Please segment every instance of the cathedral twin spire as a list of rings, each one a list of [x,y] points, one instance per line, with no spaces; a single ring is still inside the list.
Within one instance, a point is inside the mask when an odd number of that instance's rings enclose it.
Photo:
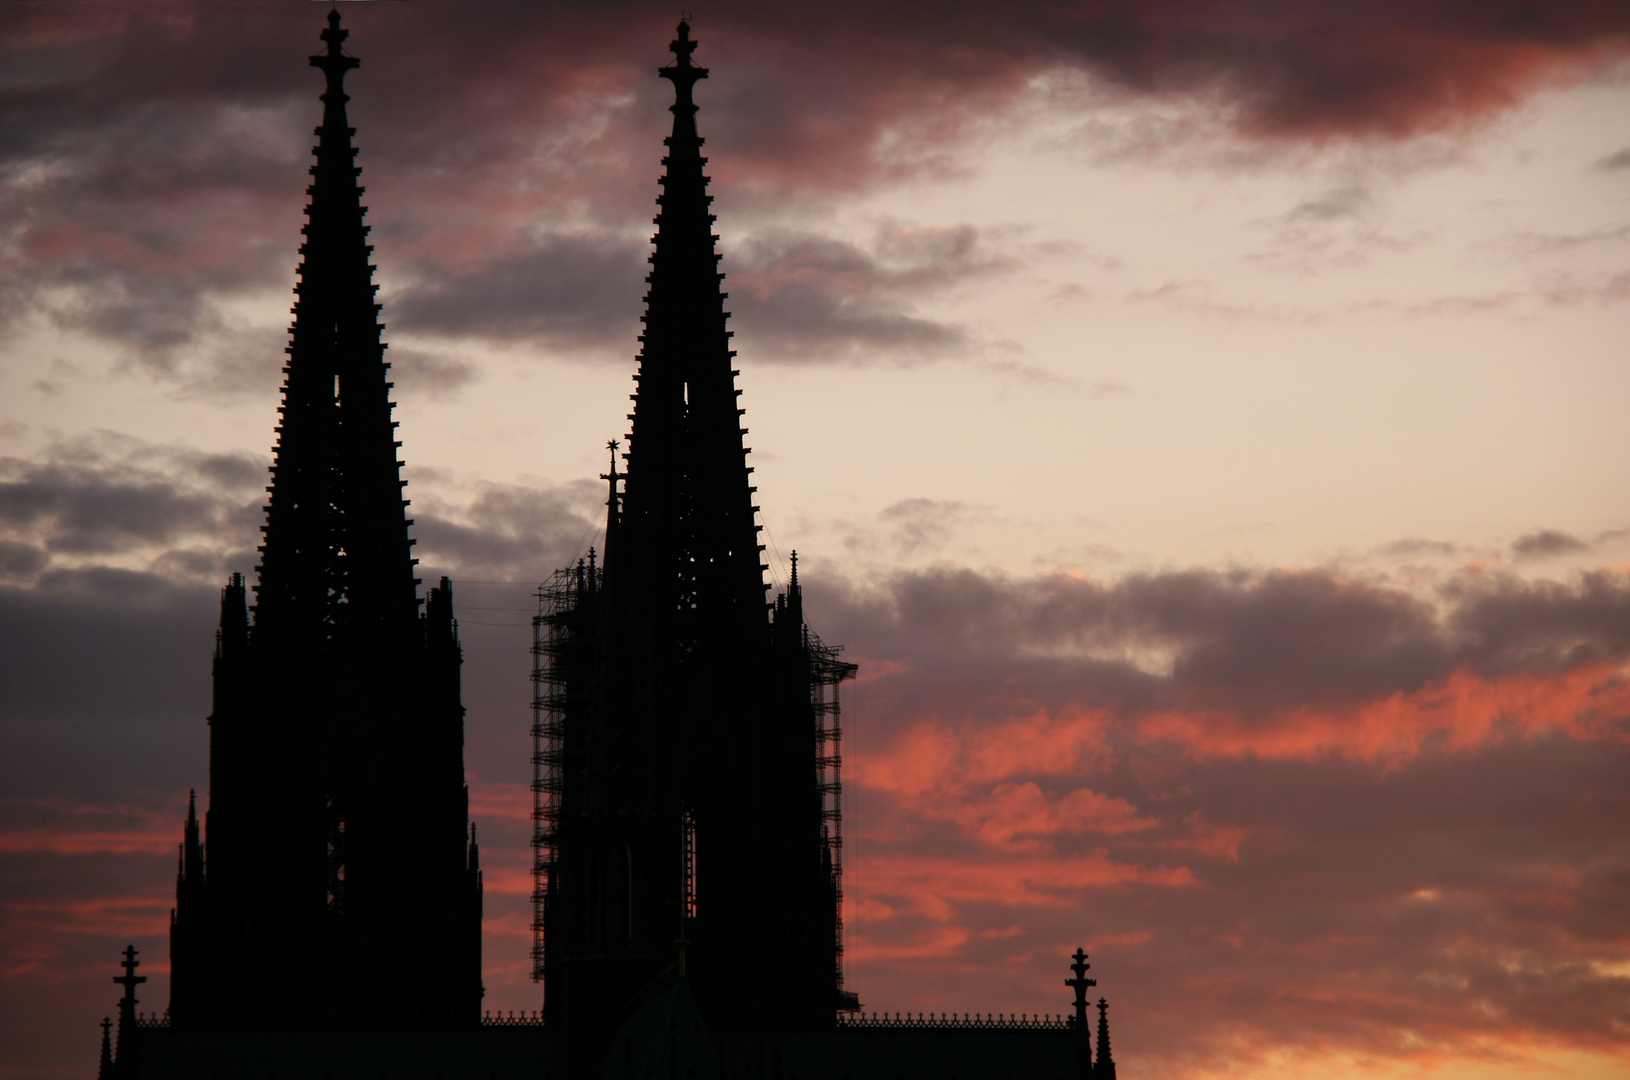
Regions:
[[[341,50],[347,36],[335,11],[321,37],[328,49],[310,60],[326,77],[323,117],[315,153],[293,315],[284,394],[257,593],[256,633],[281,639],[284,645],[311,644],[344,634],[398,636],[413,623],[417,601],[390,401],[367,227],[346,108],[345,75],[360,64]]]
[[[766,618],[758,530],[734,370],[715,235],[693,96],[693,85],[709,73],[690,62],[696,45],[683,21],[672,44],[675,61],[658,72],[675,85],[672,134],[667,138],[646,305],[632,421],[622,539],[630,559],[649,566],[662,603],[696,614],[676,631],[684,638],[716,626],[727,640],[760,633]]]
[[[172,930],[172,1017],[186,1028],[473,1026],[479,1016],[481,883],[464,779],[459,647],[449,582],[431,590],[421,616],[375,286],[343,78],[360,63],[342,50],[347,35],[335,11],[321,37],[327,49],[310,60],[326,76],[303,235],[254,608],[242,575],[234,574],[223,591],[210,722],[210,791],[202,828],[189,808]],[[268,955],[280,961],[271,974],[255,974]],[[415,988],[416,973],[428,973],[431,986]]]

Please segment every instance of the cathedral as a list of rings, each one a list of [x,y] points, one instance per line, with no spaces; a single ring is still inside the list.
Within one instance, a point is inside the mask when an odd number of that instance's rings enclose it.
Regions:
[[[208,796],[185,820],[171,931],[171,998],[163,1015],[138,1013],[139,954],[125,950],[117,1024],[104,1020],[100,1080],[272,1079],[693,1080],[800,1077],[810,1080],[1115,1080],[1104,999],[1091,1010],[1085,952],[1073,956],[1073,1013],[1057,1017],[866,1015],[843,981],[839,685],[856,671],[806,626],[795,558],[788,589],[771,598],[766,575],[693,88],[707,76],[683,21],[661,74],[674,88],[626,453],[612,442],[603,543],[542,586],[534,649],[534,977],[543,985],[542,1011],[520,1020],[483,1015],[481,976],[482,873],[464,778],[460,654],[451,581],[419,593],[368,234],[343,81],[357,65],[335,11],[310,62],[326,77],[256,582],[235,574],[224,588],[214,658]]]

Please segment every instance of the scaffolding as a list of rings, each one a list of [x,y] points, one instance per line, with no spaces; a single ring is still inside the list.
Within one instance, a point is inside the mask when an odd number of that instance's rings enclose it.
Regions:
[[[532,664],[532,783],[533,803],[532,980],[542,982],[546,976],[551,903],[557,887],[566,734],[571,677],[581,677],[581,633],[592,620],[601,577],[592,549],[587,560],[556,572],[535,591],[538,606],[533,621]],[[840,659],[841,648],[827,645],[803,627],[803,645],[808,664],[809,696],[815,748],[816,783],[819,794],[822,836],[831,868],[834,897],[832,933],[836,986],[842,994],[844,949],[843,936],[842,726],[839,686],[856,675],[857,665]],[[684,907],[686,917],[695,918],[695,824],[688,812],[683,823]]]
[[[831,866],[834,895],[833,916],[834,957],[836,986],[842,1001],[844,980],[843,901],[842,859],[843,849],[842,824],[841,744],[842,734],[839,685],[856,676],[858,665],[840,660],[841,647],[826,645],[805,627],[804,641],[810,667],[810,699],[816,744],[816,779],[821,801],[822,832]]]
[[[559,860],[559,840],[568,692],[566,655],[574,640],[576,617],[587,598],[598,592],[600,573],[591,550],[588,561],[556,571],[535,593],[539,606],[533,620],[532,667],[532,787],[533,907],[532,980],[543,982],[546,965],[546,935]]]

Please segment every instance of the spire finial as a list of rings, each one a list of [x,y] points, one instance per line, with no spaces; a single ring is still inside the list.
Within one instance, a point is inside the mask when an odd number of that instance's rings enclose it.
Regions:
[[[680,102],[689,104],[691,96],[691,90],[695,82],[708,77],[708,69],[694,66],[691,62],[691,56],[698,44],[690,38],[690,26],[688,21],[682,19],[677,28],[677,37],[669,46],[675,57],[675,63],[671,66],[659,68],[659,75],[673,82]]]
[[[342,45],[350,32],[341,28],[338,8],[330,11],[327,18],[327,29],[320,34],[320,39],[328,45],[327,53],[310,57],[310,64],[323,70],[328,78],[328,93],[343,93],[343,80],[346,73],[360,65],[360,60],[343,54]]]
[[[1091,965],[1087,963],[1088,954],[1079,946],[1073,956],[1073,963],[1069,966],[1074,973],[1074,978],[1066,979],[1065,984],[1073,989],[1075,995],[1074,1006],[1077,1035],[1085,1045],[1090,1045],[1088,1024],[1086,1011],[1088,1003],[1086,995],[1088,989],[1097,985],[1096,980],[1085,976]]]
[[[607,504],[614,514],[617,509],[618,495],[617,486],[618,480],[622,478],[617,469],[618,450],[620,446],[619,440],[609,440],[606,445],[610,455],[610,466],[608,474],[601,474],[600,479],[608,481],[610,492]]]
[[[120,1004],[133,1006],[137,1000],[135,993],[136,986],[147,981],[147,977],[135,975],[135,969],[141,965],[136,958],[138,952],[133,945],[127,945],[121,965],[126,973],[122,976],[115,976],[112,981],[124,987],[124,998]]]

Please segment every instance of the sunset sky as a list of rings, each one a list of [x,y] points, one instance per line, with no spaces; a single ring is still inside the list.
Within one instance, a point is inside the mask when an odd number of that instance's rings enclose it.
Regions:
[[[797,550],[812,628],[862,669],[845,689],[848,985],[871,1010],[1063,1012],[1067,952],[1088,948],[1128,1080],[1630,1076],[1630,6],[1619,0],[1072,0],[999,4],[726,2],[690,9],[708,79],[697,88],[772,574]],[[321,76],[308,66],[327,7],[307,2],[0,2],[0,1079],[88,1078],[123,945],[143,950],[146,1009],[163,1009],[175,855],[189,787],[206,788],[210,658],[217,588],[254,564]],[[422,570],[453,577],[466,655],[467,767],[486,869],[485,985],[492,1009],[537,1008],[527,957],[529,588],[598,541],[607,439],[623,437],[670,86],[657,78],[679,9],[658,4],[408,1],[341,4],[361,68],[349,78]]]

